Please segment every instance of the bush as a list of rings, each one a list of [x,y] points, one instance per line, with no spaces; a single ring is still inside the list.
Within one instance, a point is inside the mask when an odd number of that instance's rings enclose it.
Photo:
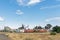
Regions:
[[[7,37],[10,35],[6,34]]]
[[[26,40],[34,40],[31,38],[25,38],[27,39],[23,39]]]
[[[50,35],[56,35],[56,32],[51,32]]]
[[[10,33],[13,33],[11,30]]]

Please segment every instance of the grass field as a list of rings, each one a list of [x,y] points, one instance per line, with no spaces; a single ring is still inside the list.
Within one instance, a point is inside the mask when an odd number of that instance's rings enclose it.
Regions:
[[[6,37],[9,37],[13,40],[60,40],[60,34],[55,35],[51,35],[48,33],[2,33],[8,36]],[[0,34],[1,34],[1,33],[0,32]]]

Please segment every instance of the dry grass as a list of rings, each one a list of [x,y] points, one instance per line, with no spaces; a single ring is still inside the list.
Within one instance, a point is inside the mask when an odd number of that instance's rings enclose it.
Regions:
[[[9,36],[7,37],[9,37],[13,40],[60,40],[60,34],[54,35],[45,34],[35,33],[4,33]]]

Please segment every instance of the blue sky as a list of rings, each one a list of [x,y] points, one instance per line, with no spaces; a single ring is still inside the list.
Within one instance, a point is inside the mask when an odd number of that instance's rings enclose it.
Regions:
[[[12,28],[17,28],[21,26],[21,24],[30,25],[29,27],[32,28],[36,25],[41,25],[43,28],[46,24],[50,23],[48,24],[56,25],[60,25],[60,0],[0,0],[0,28],[3,28],[5,26],[10,26]]]

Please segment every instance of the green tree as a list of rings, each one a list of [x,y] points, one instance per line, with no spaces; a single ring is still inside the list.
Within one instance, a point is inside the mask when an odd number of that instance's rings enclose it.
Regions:
[[[11,30],[11,28],[7,26],[4,27],[4,32],[10,32]]]
[[[24,25],[22,23],[22,26],[17,29],[24,29]]]
[[[42,27],[41,26],[38,26],[34,27],[34,29],[42,29]]]
[[[38,29],[42,29],[42,27],[40,26],[38,26]]]
[[[57,26],[53,27],[52,31],[55,32],[60,33],[60,26],[55,25]]]
[[[37,26],[35,27],[34,28],[34,29],[38,29],[38,26]]]
[[[32,29],[34,29],[34,32],[38,32],[39,29],[43,29],[42,28],[41,26],[36,26]]]
[[[53,26],[51,24],[47,24],[45,27],[45,29],[49,29]]]

